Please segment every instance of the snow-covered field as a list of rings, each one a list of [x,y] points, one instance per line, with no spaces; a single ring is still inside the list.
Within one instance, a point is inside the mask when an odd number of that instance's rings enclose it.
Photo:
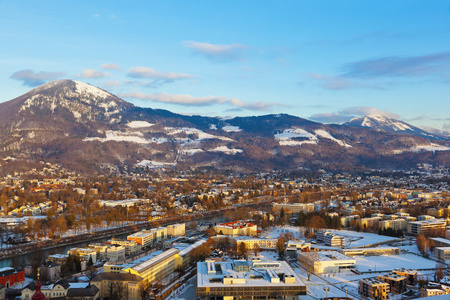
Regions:
[[[391,271],[397,268],[403,268],[422,269],[435,268],[437,262],[414,254],[407,253],[407,254],[394,255],[386,256],[355,256],[356,262],[357,270],[361,272],[374,271]]]

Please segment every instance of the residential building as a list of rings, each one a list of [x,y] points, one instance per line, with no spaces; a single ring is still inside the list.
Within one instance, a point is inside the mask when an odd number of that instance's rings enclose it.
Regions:
[[[235,240],[238,246],[238,248],[240,243],[244,243],[249,251],[251,251],[255,249],[255,247],[259,247],[259,249],[268,250],[272,250],[276,249],[276,247],[277,239],[267,238],[255,238],[244,236],[240,236],[238,237],[234,237],[231,239]]]
[[[143,247],[149,246],[167,239],[168,235],[167,231],[167,227],[162,227],[158,228],[153,228],[149,230],[145,230],[135,233],[131,235],[127,236],[127,240],[133,241],[134,240],[135,242]]]
[[[139,292],[139,283],[144,279],[136,274],[124,273],[100,273],[91,280],[91,284],[96,286],[99,291],[100,297],[104,299],[110,296],[111,286],[114,285],[116,286],[120,284],[124,287],[123,292],[123,298],[130,300],[136,300],[141,299]]]
[[[108,247],[108,246],[103,244],[97,243],[93,244],[91,244],[87,247],[94,250],[95,250],[97,254],[97,259],[99,260],[103,260],[107,258],[106,251]]]
[[[11,267],[6,267],[4,268],[0,268],[0,285],[3,285],[6,289],[11,288],[15,286],[24,282],[25,280],[25,272],[22,270],[17,270]]]
[[[244,221],[237,221],[233,222],[229,222],[217,225],[214,228],[216,233],[225,235],[234,236],[244,235],[249,236],[256,236],[257,234],[257,225],[253,223]]]
[[[405,219],[395,219],[393,220],[381,220],[379,223],[379,229],[381,230],[385,230],[391,228],[398,231],[399,230],[405,231],[407,228],[407,223]]]
[[[83,300],[100,299],[100,291],[97,286],[93,284],[89,286],[84,288],[70,288],[67,293],[67,298],[73,300],[71,299],[78,300]]]
[[[335,251],[327,251],[323,252],[304,252],[298,253],[298,260],[301,265],[306,269],[312,269],[316,273],[338,273],[342,271],[350,270],[355,269],[356,265],[356,260],[352,258]]]
[[[57,298],[59,299],[63,299],[67,298],[67,293],[70,287],[69,283],[65,281],[61,281],[54,284],[46,285],[41,286],[41,292],[49,299],[53,299]],[[31,299],[34,294],[36,290],[36,282],[31,282],[22,290],[21,295],[22,299],[27,300]],[[85,284],[88,285],[88,283]]]
[[[185,223],[179,223],[181,224],[176,224],[168,225],[167,228],[167,234],[172,237],[177,236],[184,236],[185,234]]]
[[[428,208],[426,212],[428,213],[426,214],[432,216],[436,218],[440,218],[444,217],[445,210],[447,210],[447,209],[435,207],[431,208]]]
[[[115,262],[120,261],[124,261],[125,259],[125,247],[123,246],[112,246],[108,248],[107,249],[107,257],[109,261],[113,261]]]
[[[285,211],[289,210],[290,211],[295,214],[301,212],[305,213],[310,213],[314,211],[314,203],[274,203],[273,206],[273,210],[275,211],[279,211],[282,209]]]
[[[410,222],[407,225],[407,232],[412,235],[425,234],[433,230],[445,230],[446,222],[446,220],[442,219],[430,219],[426,220]]]
[[[197,295],[203,299],[220,299],[229,300],[238,298],[253,299],[288,299],[297,299],[299,295],[306,295],[307,290],[306,286],[292,269],[286,261],[273,261],[256,259],[251,261],[216,262],[212,261],[200,262],[197,263]]]
[[[390,288],[390,292],[398,294],[402,293],[407,290],[406,289],[407,281],[407,277],[391,273],[386,273],[388,274],[382,274],[377,277],[380,280],[389,284]]]
[[[128,273],[137,275],[151,282],[156,280],[160,280],[175,271],[177,261],[182,264],[179,253],[181,252],[178,249],[172,248],[165,251],[159,250],[155,251],[150,254],[143,256],[131,261],[122,263],[110,262],[105,263],[104,268],[104,273]]]
[[[388,295],[390,291],[390,287],[388,283],[376,279],[370,278],[366,278],[368,279],[361,279],[359,282],[359,288],[358,293],[364,297],[367,297],[375,300],[388,299]]]
[[[56,263],[57,262],[48,261],[41,265],[40,270],[41,278],[45,278],[46,280],[55,281],[60,279],[61,277],[61,266]]]
[[[394,274],[404,276],[407,278],[407,284],[412,285],[414,285],[417,281],[417,270],[415,270],[402,268],[400,269],[396,269],[391,272]]]
[[[92,262],[95,263],[97,262],[97,253],[94,249],[86,248],[71,248],[68,252],[69,255],[72,255],[79,256],[86,259],[86,260],[88,263],[91,258],[92,260]]]
[[[142,246],[138,244],[135,240],[120,240],[112,239],[107,242],[108,243],[112,245],[124,246],[125,248],[125,255],[128,256],[133,256],[137,254],[142,250]]]
[[[329,234],[325,236],[324,241],[325,245],[335,247],[341,247],[345,246],[345,238],[338,235],[333,234]]]
[[[440,261],[444,262],[450,260],[450,247],[435,247],[434,249],[434,253],[435,257],[439,259]]]
[[[430,297],[434,296],[450,294],[450,286],[438,283],[434,283],[430,282],[427,286],[422,287],[420,290],[420,296],[423,297]]]
[[[372,217],[368,218],[364,218],[358,219],[356,221],[356,226],[359,226],[361,229],[372,228],[378,225],[379,221],[383,218],[379,217]]]

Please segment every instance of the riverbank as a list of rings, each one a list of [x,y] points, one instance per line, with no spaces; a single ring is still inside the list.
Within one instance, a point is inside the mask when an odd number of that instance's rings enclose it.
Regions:
[[[275,200],[274,198],[265,198],[260,201],[241,204],[238,206],[229,207],[217,210],[166,218],[157,220],[127,225],[93,233],[88,233],[59,239],[28,243],[19,245],[15,247],[11,247],[0,251],[0,260],[2,260],[20,256],[43,250],[49,250],[54,248],[67,246],[109,238],[121,235],[131,234],[140,230],[161,226],[165,226],[176,223],[203,220],[209,220],[214,218],[223,217],[225,212],[235,210],[241,207],[255,207],[264,205]]]

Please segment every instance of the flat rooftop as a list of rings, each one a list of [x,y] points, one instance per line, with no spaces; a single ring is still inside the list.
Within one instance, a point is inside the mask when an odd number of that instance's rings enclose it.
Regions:
[[[274,286],[305,286],[305,284],[285,261],[279,261],[261,260],[263,261],[247,262],[250,266],[250,271],[239,272],[234,270],[235,261],[219,262],[197,262],[197,287],[251,287]],[[271,278],[278,277],[282,272],[285,276],[292,277],[296,280],[292,283],[285,283],[280,278],[280,282],[271,282]],[[224,284],[223,282],[223,277],[240,279],[240,283]],[[238,264],[242,264],[244,261],[238,261]]]

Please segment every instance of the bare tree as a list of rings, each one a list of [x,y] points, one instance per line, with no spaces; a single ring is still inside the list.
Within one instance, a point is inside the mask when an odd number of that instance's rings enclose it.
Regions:
[[[258,255],[260,251],[260,246],[259,244],[255,242],[254,246],[253,247],[253,251],[255,256],[259,256]]]
[[[442,281],[441,280],[444,276],[444,265],[442,263],[438,263],[436,266],[435,275],[435,280],[438,282]]]
[[[281,234],[278,238],[277,240],[276,247],[280,258],[283,257],[285,248],[285,241],[283,235]]]
[[[427,238],[422,234],[419,234],[416,238],[416,242],[418,249],[422,254],[423,255],[425,255],[428,250],[429,247]]]
[[[98,270],[94,266],[90,266],[85,273],[86,277],[88,277],[89,281],[90,283],[92,279],[98,274]]]
[[[239,248],[238,246],[239,252],[244,258],[245,260],[247,257],[248,253],[248,249],[245,243],[244,242],[240,242],[242,243],[239,243]]]

